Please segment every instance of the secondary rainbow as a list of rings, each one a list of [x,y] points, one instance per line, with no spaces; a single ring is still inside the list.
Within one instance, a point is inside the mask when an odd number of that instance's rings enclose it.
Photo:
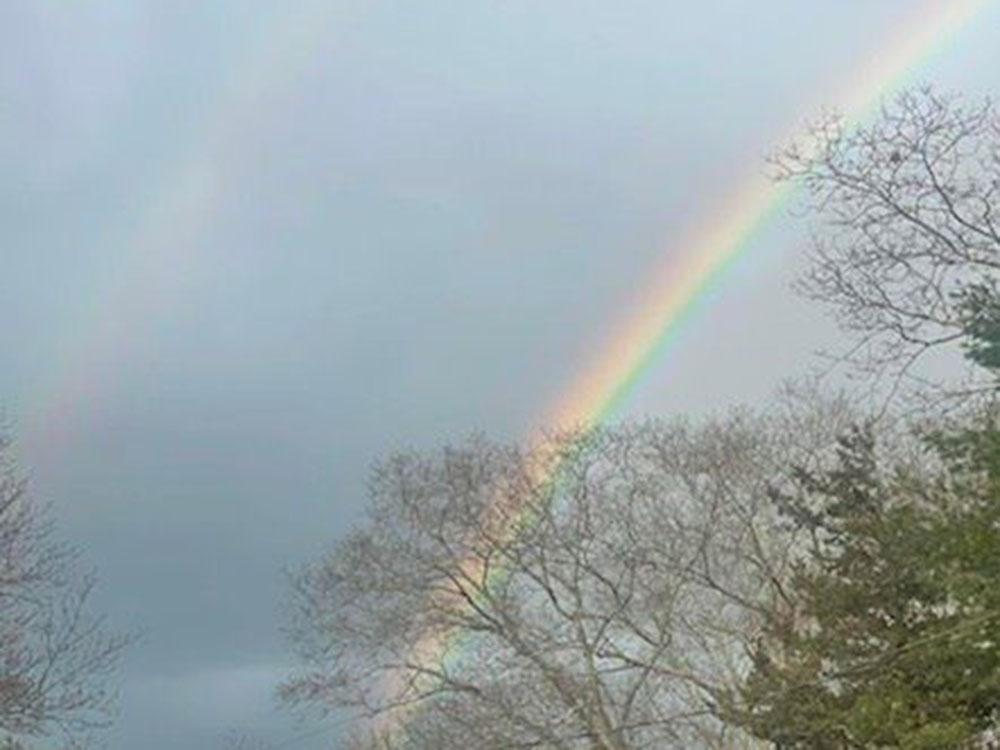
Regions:
[[[270,103],[294,87],[322,52],[335,48],[337,34],[343,34],[374,6],[340,0],[303,0],[291,9],[281,9],[262,19],[245,55],[235,62],[218,93],[217,100],[176,160],[162,165],[163,178],[148,191],[142,209],[122,225],[108,228],[103,239],[116,258],[102,284],[75,308],[67,306],[66,336],[52,344],[56,366],[22,397],[28,411],[28,430],[25,436],[34,463],[57,457],[62,446],[79,436],[101,399],[110,397],[131,365],[138,359],[157,319],[180,309],[186,292],[213,251],[205,240],[230,196],[238,191],[242,165],[252,147],[248,138],[264,129],[282,109]],[[38,12],[55,13],[58,7],[41,5]]]
[[[598,357],[543,416],[545,425],[590,430],[616,414],[645,373],[660,359],[706,293],[726,276],[726,272],[791,195],[792,187],[755,174],[722,202],[722,208],[707,216],[670,249],[648,288],[638,297],[631,315],[625,317]],[[822,105],[843,114],[847,125],[862,123],[885,98],[906,82],[924,60],[941,47],[975,16],[993,3],[989,0],[938,1],[926,3],[861,67],[836,91],[823,97]],[[417,659],[442,660],[462,644],[456,633],[442,633],[413,647]],[[475,576],[475,563],[470,560],[460,565],[463,573]],[[399,731],[405,724],[405,713],[390,728]],[[796,134],[792,129],[779,143]],[[815,148],[815,144],[804,143],[803,149]]]

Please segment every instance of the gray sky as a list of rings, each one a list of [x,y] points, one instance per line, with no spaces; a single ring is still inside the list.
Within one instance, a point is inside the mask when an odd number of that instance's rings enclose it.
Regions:
[[[121,627],[141,626],[147,634],[128,656],[121,719],[111,738],[111,750],[209,748],[232,726],[283,742],[314,725],[296,726],[272,705],[271,691],[289,663],[279,632],[284,567],[308,560],[337,539],[363,508],[366,466],[395,447],[432,447],[481,429],[501,438],[523,436],[600,348],[653,268],[683,251],[675,243],[694,219],[708,215],[739,179],[763,169],[761,157],[927,4],[907,0],[729,1],[437,0],[430,2],[266,2],[16,0],[0,4],[0,242],[5,282],[0,301],[0,398],[15,425],[36,492],[55,504],[63,530],[101,571],[101,604]],[[646,375],[626,408],[629,413],[699,412],[766,397],[780,378],[806,371],[811,351],[834,340],[829,323],[786,291],[805,227],[781,215],[709,296],[666,357]],[[992,3],[971,25],[912,70],[914,77],[977,96],[1000,91],[1000,4]],[[327,746],[319,737],[287,745],[305,750]]]

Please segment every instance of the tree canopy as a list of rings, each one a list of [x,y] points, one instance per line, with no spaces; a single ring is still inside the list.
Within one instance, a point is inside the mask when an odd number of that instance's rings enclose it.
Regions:
[[[732,747],[734,732],[718,719],[713,697],[736,679],[761,598],[784,576],[784,541],[772,537],[765,487],[780,480],[781,465],[793,454],[808,462],[812,449],[831,440],[842,413],[835,408],[794,432],[778,420],[742,414],[702,426],[661,422],[558,435],[528,450],[476,440],[438,455],[407,454],[390,457],[372,475],[372,509],[366,522],[322,560],[296,576],[293,640],[309,668],[286,683],[283,697],[296,704],[350,710],[398,728],[381,736],[382,747],[571,748]]]

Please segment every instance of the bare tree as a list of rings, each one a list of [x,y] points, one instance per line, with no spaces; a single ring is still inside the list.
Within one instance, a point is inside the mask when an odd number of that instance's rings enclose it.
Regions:
[[[67,746],[78,746],[90,732],[108,726],[117,695],[110,677],[129,638],[107,633],[102,617],[92,614],[89,606],[95,581],[91,573],[81,572],[78,555],[55,537],[48,511],[32,499],[11,458],[10,440],[0,437],[0,740],[17,747],[34,738],[56,737]]]
[[[887,374],[899,380],[926,351],[965,337],[969,323],[968,294],[971,290],[994,290],[1000,266],[1000,120],[989,101],[970,107],[953,96],[942,96],[928,88],[904,93],[884,108],[872,124],[854,129],[837,116],[829,116],[810,129],[803,141],[774,156],[778,179],[800,182],[809,196],[808,209],[824,223],[813,242],[812,263],[799,288],[809,297],[831,304],[844,328],[856,335],[856,345],[847,358],[870,373]]]
[[[396,454],[372,473],[370,514],[363,526],[294,578],[295,616],[290,636],[306,667],[286,683],[281,694],[289,703],[330,711],[347,709],[373,722],[359,748],[585,748],[600,749],[733,747],[742,741],[716,719],[712,698],[741,672],[761,597],[780,596],[787,539],[776,534],[766,491],[793,457],[808,463],[844,424],[839,409],[796,422],[741,413],[696,428],[684,422],[659,422],[556,435],[530,448],[497,445],[479,438],[436,455]]]

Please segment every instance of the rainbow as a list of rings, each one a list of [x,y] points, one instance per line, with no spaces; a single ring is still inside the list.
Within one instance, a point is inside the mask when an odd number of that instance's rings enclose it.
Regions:
[[[632,314],[626,317],[600,350],[599,356],[545,413],[545,425],[581,431],[584,435],[618,413],[638,383],[663,356],[706,294],[724,279],[728,271],[786,203],[794,190],[789,183],[777,183],[761,175],[749,179],[722,201],[722,207],[708,216],[667,254],[663,263],[652,275],[653,280],[636,301]],[[846,126],[863,123],[886,97],[910,82],[918,65],[940,49],[978,13],[990,5],[989,0],[938,0],[924,4],[877,53],[832,95],[825,97],[824,106],[843,115]],[[444,661],[460,654],[462,634],[446,631],[415,645],[412,652],[417,660]],[[406,711],[382,726],[388,733],[405,732]],[[477,563],[469,559],[459,564],[459,573],[478,579]],[[546,476],[535,477],[541,484],[552,481],[562,467],[557,463],[548,467]],[[806,156],[818,144],[798,143]],[[519,508],[510,508],[502,516],[517,518]],[[794,130],[778,141],[787,141],[796,134]],[[503,570],[491,573],[491,577],[504,575]]]

